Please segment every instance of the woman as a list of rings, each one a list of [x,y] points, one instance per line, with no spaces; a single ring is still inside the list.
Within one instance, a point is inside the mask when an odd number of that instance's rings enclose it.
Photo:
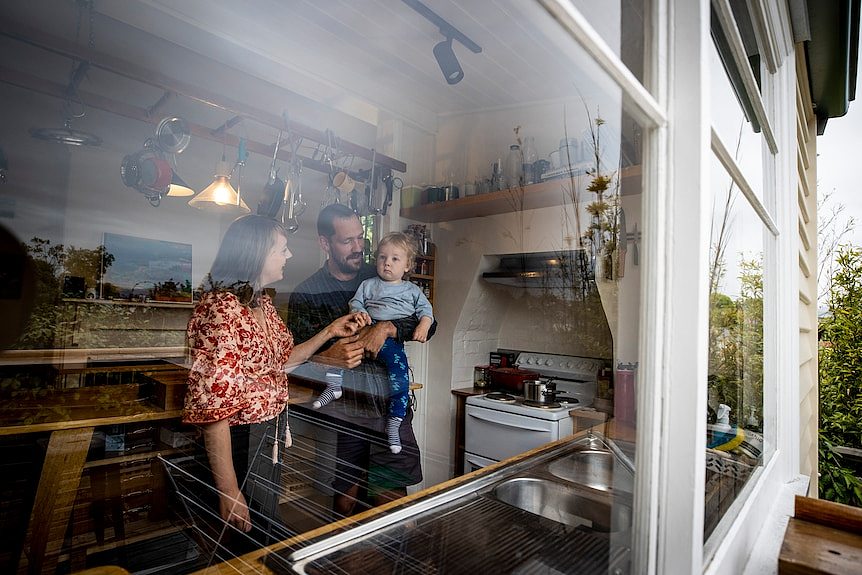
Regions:
[[[262,292],[263,287],[281,280],[286,260],[291,257],[284,228],[276,220],[256,215],[247,215],[234,220],[225,234],[210,272],[204,282],[205,293],[196,307],[188,325],[188,337],[193,361],[185,401],[183,421],[200,425],[218,499],[219,514],[223,522],[246,533],[253,528],[249,505],[272,517],[277,497],[268,481],[278,481],[277,469],[279,436],[288,447],[290,440],[287,424],[288,383],[286,370],[302,363],[332,338],[352,335],[367,322],[362,314],[350,314],[337,319],[307,341],[296,345],[269,297]],[[245,482],[247,476],[264,480]]]

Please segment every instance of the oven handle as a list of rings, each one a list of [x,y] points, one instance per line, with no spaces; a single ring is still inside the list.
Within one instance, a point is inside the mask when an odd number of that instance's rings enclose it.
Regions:
[[[480,413],[468,411],[467,415],[474,418],[507,427],[516,428],[520,430],[533,431],[545,433],[549,432],[548,427],[532,427],[527,424],[517,424],[510,421],[504,421],[492,416]]]

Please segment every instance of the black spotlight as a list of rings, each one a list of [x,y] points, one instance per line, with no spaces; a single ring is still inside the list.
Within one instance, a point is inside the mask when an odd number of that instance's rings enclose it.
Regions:
[[[433,49],[433,53],[448,84],[452,85],[456,84],[462,80],[464,76],[464,72],[454,52],[452,45],[453,38],[450,36],[443,41],[435,45]]]

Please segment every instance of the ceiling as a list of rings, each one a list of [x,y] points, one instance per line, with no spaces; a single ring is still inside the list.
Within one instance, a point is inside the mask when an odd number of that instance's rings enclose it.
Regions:
[[[427,3],[433,10],[483,48],[477,55],[455,41],[454,50],[466,75],[462,82],[448,86],[431,51],[443,38],[437,27],[404,3],[396,0],[257,0],[246,2],[219,0],[114,0],[95,3],[92,24],[94,51],[158,73],[215,95],[279,117],[285,110],[294,119],[324,130],[330,121],[321,115],[319,104],[352,119],[376,126],[385,117],[398,117],[434,134],[439,117],[574,97],[574,80],[587,73],[591,63],[539,5],[516,0],[459,1],[441,0]],[[1,65],[64,84],[68,82],[71,59],[21,41],[38,33],[85,47],[90,29],[86,7],[80,29],[76,26],[80,3],[70,0],[36,0],[25,3],[6,3],[0,39]],[[147,109],[158,101],[165,90],[98,68],[90,69],[81,89]],[[227,119],[223,111],[195,104],[189,119],[215,128]]]

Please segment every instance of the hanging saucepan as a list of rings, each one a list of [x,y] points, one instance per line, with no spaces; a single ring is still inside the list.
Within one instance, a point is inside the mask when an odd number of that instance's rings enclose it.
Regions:
[[[276,162],[281,139],[281,132],[279,132],[277,140],[274,147],[274,151],[268,181],[264,188],[263,195],[257,207],[257,214],[272,218],[276,218],[279,211],[283,207],[285,196],[285,182],[277,177]]]

